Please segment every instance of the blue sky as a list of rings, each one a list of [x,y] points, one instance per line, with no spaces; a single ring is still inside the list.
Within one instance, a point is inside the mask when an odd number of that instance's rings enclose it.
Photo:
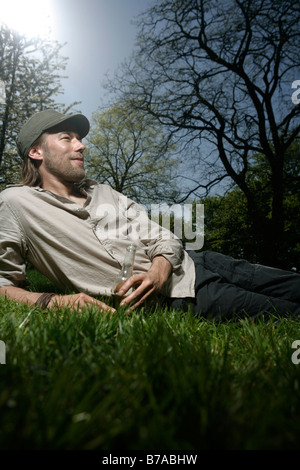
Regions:
[[[136,27],[131,23],[132,19],[151,5],[154,0],[51,0],[53,7],[53,13],[54,21],[52,27],[52,36],[61,43],[68,43],[62,50],[62,54],[69,57],[66,74],[70,78],[62,81],[65,91],[65,96],[61,96],[60,100],[66,104],[76,101],[83,102],[77,108],[90,118],[93,111],[97,110],[105,96],[101,84],[107,72],[112,74],[126,57],[130,55],[133,49],[136,35]]]
[[[137,30],[132,20],[142,12],[148,9],[156,0],[0,0],[0,23],[3,22],[11,28],[28,37],[39,36],[58,41],[61,45],[67,43],[61,50],[61,54],[69,59],[65,73],[70,78],[61,81],[65,91],[65,96],[59,96],[58,101],[68,105],[76,101],[81,101],[80,110],[90,118],[93,111],[97,110],[104,96],[104,91],[101,84],[105,78],[106,72],[112,74],[127,56],[128,58],[133,50]]]

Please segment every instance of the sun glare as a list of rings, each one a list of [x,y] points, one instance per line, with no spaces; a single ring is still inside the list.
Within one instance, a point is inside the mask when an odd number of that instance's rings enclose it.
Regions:
[[[51,0],[0,0],[0,23],[5,23],[9,28],[14,30],[20,34],[29,37],[36,37],[38,36],[44,38],[50,36],[53,22],[53,16]]]

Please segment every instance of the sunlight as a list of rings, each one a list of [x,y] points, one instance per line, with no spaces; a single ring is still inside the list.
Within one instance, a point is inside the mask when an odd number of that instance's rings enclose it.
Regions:
[[[1,10],[0,23],[5,23],[9,28],[14,30],[20,34],[29,37],[40,37],[45,38],[51,34],[51,26],[53,23],[53,14],[51,0],[4,0],[0,0],[1,5],[0,10]]]

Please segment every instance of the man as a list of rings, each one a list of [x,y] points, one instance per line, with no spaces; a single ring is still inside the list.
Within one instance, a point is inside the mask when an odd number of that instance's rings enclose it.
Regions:
[[[101,185],[92,180],[85,180],[83,139],[89,131],[89,121],[82,114],[66,115],[50,109],[35,114],[25,123],[18,137],[17,145],[24,162],[22,183],[8,188],[1,193],[0,200],[1,216],[0,241],[0,294],[19,301],[47,308],[57,305],[73,306],[79,309],[88,304],[95,304],[103,312],[114,310],[106,303],[95,298],[99,295],[110,296],[114,285],[114,280],[121,266],[126,248],[133,240],[136,246],[135,273],[123,286],[119,293],[122,297],[135,287],[121,302],[133,309],[141,305],[153,295],[160,294],[167,305],[207,316],[214,318],[230,318],[233,314],[255,316],[260,314],[281,313],[300,314],[300,275],[251,264],[244,260],[238,261],[220,254],[211,252],[193,253],[184,251],[180,241],[145,217],[143,209],[125,196],[115,191],[107,185]],[[36,268],[65,291],[64,295],[36,293],[26,290],[25,259],[30,261]]]

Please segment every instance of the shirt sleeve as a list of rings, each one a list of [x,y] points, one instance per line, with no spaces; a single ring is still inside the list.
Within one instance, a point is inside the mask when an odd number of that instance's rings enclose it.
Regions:
[[[0,287],[7,286],[22,286],[27,283],[25,262],[26,246],[16,215],[15,215],[7,202],[0,198]]]
[[[134,234],[145,246],[148,257],[152,260],[155,256],[162,255],[170,262],[174,271],[181,267],[183,256],[183,248],[181,240],[170,231],[149,218],[147,210],[144,206],[138,204],[125,196],[120,197],[124,198],[121,202],[122,205],[126,204],[126,210],[125,210],[131,229],[131,235],[134,239]]]

